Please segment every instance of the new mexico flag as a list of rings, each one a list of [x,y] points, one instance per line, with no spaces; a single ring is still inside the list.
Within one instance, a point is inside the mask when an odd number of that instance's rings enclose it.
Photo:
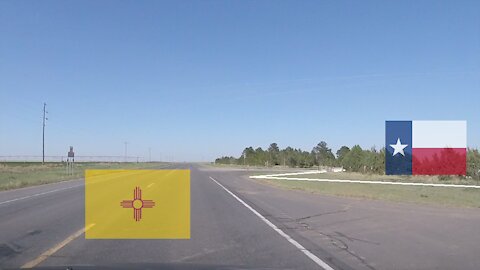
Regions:
[[[85,228],[89,228],[85,233],[86,239],[190,239],[190,170],[86,170],[85,175]]]

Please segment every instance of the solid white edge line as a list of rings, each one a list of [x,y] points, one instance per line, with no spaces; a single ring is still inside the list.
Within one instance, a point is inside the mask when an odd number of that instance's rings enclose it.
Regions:
[[[233,197],[262,220],[270,227],[278,233],[284,238],[292,244],[318,265],[325,270],[335,270],[322,260],[312,253],[291,237],[280,229],[274,224],[267,219],[245,202],[217,181],[212,177],[208,177]]]
[[[261,175],[251,176],[248,178],[257,179],[262,179],[281,180],[304,181],[330,182],[335,183],[350,183],[373,184],[380,184],[393,185],[416,186],[444,187],[470,188],[479,188],[480,190],[480,185],[472,185],[450,184],[443,184],[425,183],[403,182],[379,181],[353,180],[331,179],[307,178],[283,177],[280,176],[288,176],[285,174],[272,174],[270,175]],[[307,174],[302,172],[303,173],[293,173],[287,175],[289,176]]]
[[[446,184],[422,183],[400,182],[378,181],[351,180],[330,179],[302,178],[286,177],[266,176],[250,176],[250,178],[263,179],[279,180],[300,181],[312,181],[319,182],[342,183],[347,183],[370,184],[376,184],[391,185],[414,186],[444,187],[465,188],[473,188],[480,189],[480,185],[468,185]]]
[[[84,186],[82,185],[77,185],[75,186],[69,187],[57,189],[45,192],[35,194],[18,198],[13,199],[1,202],[0,201],[0,205],[9,203],[26,199],[43,195],[60,191],[65,190],[71,189],[74,188]]]
[[[316,170],[314,171],[307,171],[301,172],[287,173],[275,174],[263,175],[259,175],[259,177],[263,177],[278,176],[284,176],[299,175],[316,174],[321,173],[325,173],[328,171],[324,170]]]

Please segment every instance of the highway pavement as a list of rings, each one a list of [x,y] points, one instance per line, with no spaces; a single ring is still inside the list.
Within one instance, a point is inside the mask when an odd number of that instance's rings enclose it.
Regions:
[[[84,188],[82,179],[60,183],[0,192],[0,268],[64,266],[98,266],[129,265],[143,270],[142,263],[167,269],[165,264],[195,269],[205,266],[212,269],[225,266],[253,269],[321,269],[327,267],[334,269],[480,269],[480,210],[428,206],[325,196],[297,191],[288,191],[265,185],[248,178],[249,171],[211,168],[194,164],[174,164],[171,168],[191,168],[191,240],[85,240],[82,231],[84,224]]]

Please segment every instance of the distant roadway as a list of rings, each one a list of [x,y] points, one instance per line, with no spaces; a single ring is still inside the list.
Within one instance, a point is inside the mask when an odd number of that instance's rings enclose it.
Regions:
[[[67,266],[90,265],[94,266],[151,263],[168,263],[194,269],[200,265],[244,267],[250,269],[480,269],[480,209],[449,208],[318,195],[297,191],[288,191],[257,183],[247,177],[248,171],[204,167],[194,164],[175,164],[171,168],[191,168],[191,240],[85,240],[82,231],[84,227],[84,189],[83,180],[78,180],[0,192],[0,268],[18,268],[24,266]]]

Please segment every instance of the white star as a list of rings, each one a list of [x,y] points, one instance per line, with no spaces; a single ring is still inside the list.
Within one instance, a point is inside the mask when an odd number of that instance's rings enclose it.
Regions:
[[[404,152],[404,148],[405,148],[409,145],[407,144],[401,144],[400,138],[398,138],[396,144],[390,144],[390,148],[391,146],[394,150],[393,156],[394,156],[398,153],[399,153],[404,156],[405,156]]]

